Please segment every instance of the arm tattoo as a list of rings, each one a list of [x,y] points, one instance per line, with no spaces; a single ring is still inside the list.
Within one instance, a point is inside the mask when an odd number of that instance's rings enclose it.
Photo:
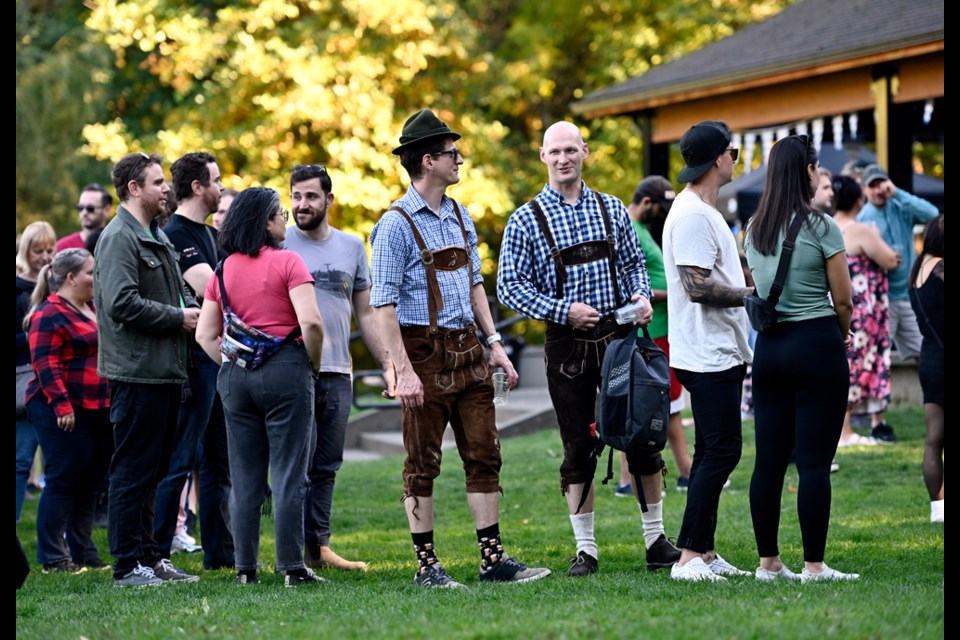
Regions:
[[[728,286],[717,282],[711,278],[711,270],[693,266],[677,266],[681,282],[687,295],[692,302],[720,307],[732,307],[743,306],[743,297],[752,293],[751,289]]]

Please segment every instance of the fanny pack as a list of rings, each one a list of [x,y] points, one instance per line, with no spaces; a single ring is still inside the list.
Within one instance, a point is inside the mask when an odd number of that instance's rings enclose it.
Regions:
[[[223,321],[223,327],[220,351],[231,362],[242,368],[253,370],[258,368],[284,345],[303,335],[299,326],[294,329],[283,339],[260,330],[244,322],[229,306],[223,275],[225,259],[218,264],[216,271],[220,292]]]

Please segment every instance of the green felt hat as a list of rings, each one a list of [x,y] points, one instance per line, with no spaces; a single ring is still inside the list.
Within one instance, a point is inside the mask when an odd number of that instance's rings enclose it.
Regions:
[[[400,145],[392,151],[397,156],[404,148],[421,141],[439,136],[450,137],[456,140],[461,138],[460,134],[454,132],[429,109],[424,109],[412,115],[404,124],[400,138]]]

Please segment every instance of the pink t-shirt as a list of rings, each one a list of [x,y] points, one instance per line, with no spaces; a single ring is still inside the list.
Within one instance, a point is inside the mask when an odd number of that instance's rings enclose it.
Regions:
[[[298,254],[286,250],[264,247],[256,258],[237,253],[225,260],[223,274],[229,302],[232,309],[244,322],[276,337],[285,337],[298,326],[297,317],[288,292],[298,285],[315,282],[302,259]],[[209,282],[203,298],[221,303],[218,280],[215,275]]]

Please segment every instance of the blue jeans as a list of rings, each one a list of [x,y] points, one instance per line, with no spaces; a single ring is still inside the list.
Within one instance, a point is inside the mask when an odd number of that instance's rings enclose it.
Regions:
[[[58,428],[56,413],[39,393],[28,404],[28,413],[37,433],[45,458],[46,485],[39,502],[37,518],[37,561],[46,566],[70,559],[79,564],[99,561],[99,554],[92,540],[93,520],[96,491],[100,480],[108,467],[113,448],[113,439],[108,409],[94,410],[75,409],[76,424],[73,431],[68,432]]]
[[[222,401],[226,419],[228,448],[233,485],[230,506],[236,552],[236,570],[241,571],[255,570],[258,566],[261,508],[268,490],[267,477],[270,470],[275,527],[276,567],[277,572],[303,568],[304,518],[304,501],[306,494],[306,474],[314,429],[314,386],[311,363],[302,345],[295,343],[285,345],[259,368],[251,371],[228,362],[221,367],[217,385]]]
[[[155,512],[154,535],[160,555],[169,559],[171,544],[175,533],[180,505],[180,498],[187,478],[193,471],[198,461],[198,450],[209,420],[216,392],[216,379],[219,366],[204,353],[196,351],[192,354],[197,367],[191,372],[189,382],[192,393],[190,398],[180,404],[174,447],[166,474],[157,487]],[[199,504],[202,513],[205,505]]]
[[[350,374],[332,373],[321,373],[315,384],[315,404],[316,446],[308,473],[310,484],[305,505],[305,518],[304,525],[306,545],[311,548],[329,545],[331,534],[330,522],[336,473],[342,465],[345,438],[352,400],[352,382]]]
[[[34,460],[38,443],[38,439],[34,427],[26,418],[16,420],[16,522],[19,523],[23,503],[30,470]]]
[[[230,526],[229,499],[232,488],[225,421],[223,409],[219,395],[215,394],[213,406],[200,448],[198,500],[200,505],[199,522],[204,552],[203,567],[207,569],[232,568],[235,563],[235,554],[233,538]]]
[[[719,499],[724,484],[740,460],[742,449],[742,430],[740,410],[741,396],[746,365],[739,365],[724,371],[701,373],[675,369],[678,380],[690,392],[692,411],[695,422],[695,446],[686,507],[677,543],[678,547],[702,553],[715,549],[715,536]]]
[[[108,536],[111,553],[115,557],[114,578],[120,578],[135,568],[138,563],[152,567],[161,558],[154,539],[154,511],[157,484],[166,474],[174,444],[180,400],[181,388],[180,384],[142,384],[110,381],[111,398],[110,419],[113,425],[115,450],[110,467],[108,518]]]

